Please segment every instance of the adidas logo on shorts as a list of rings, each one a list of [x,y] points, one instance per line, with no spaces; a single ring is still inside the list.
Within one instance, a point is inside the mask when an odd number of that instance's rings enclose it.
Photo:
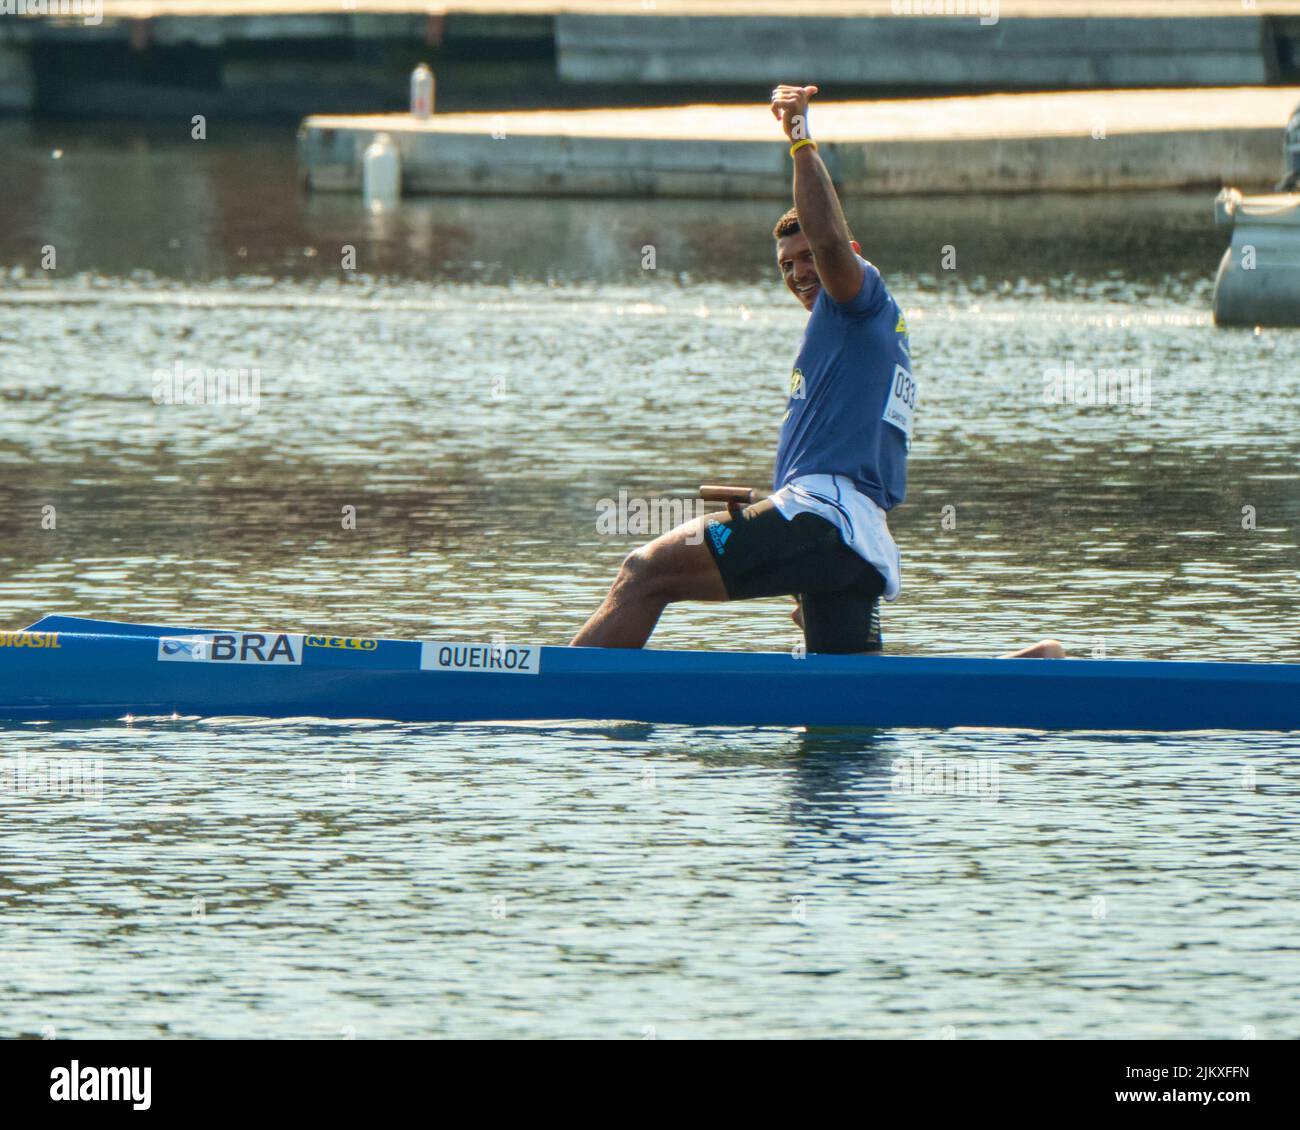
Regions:
[[[716,521],[709,521],[707,529],[715,551],[719,556],[725,553],[725,544],[731,535],[732,531],[730,527]]]

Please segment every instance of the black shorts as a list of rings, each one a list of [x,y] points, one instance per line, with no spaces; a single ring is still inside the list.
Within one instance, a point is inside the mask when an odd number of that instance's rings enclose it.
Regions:
[[[878,570],[846,545],[835,525],[818,515],[805,512],[786,519],[768,498],[731,515],[708,519],[704,538],[718,567],[730,599],[737,600],[789,595],[798,597],[802,610],[808,652],[845,654],[878,651],[883,647],[878,603],[886,583]]]

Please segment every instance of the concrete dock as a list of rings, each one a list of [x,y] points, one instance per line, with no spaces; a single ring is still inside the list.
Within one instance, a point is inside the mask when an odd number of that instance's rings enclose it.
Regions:
[[[99,0],[47,0],[50,5],[92,13],[89,18],[0,16],[0,111],[58,117],[273,119],[297,121],[308,113],[388,113],[405,107],[408,72],[421,59],[438,70],[440,103],[456,110],[739,102],[781,78],[820,82],[844,99],[1021,90],[1179,88],[1300,83],[1300,0],[801,0],[796,5],[772,0]]]
[[[1132,189],[1271,185],[1281,174],[1282,130],[1300,98],[1300,87],[1278,87],[999,95],[813,104],[811,129],[842,192],[851,195],[906,195],[972,192],[1102,191]],[[657,109],[437,115],[421,122],[407,115],[311,116],[299,130],[299,164],[305,186],[318,191],[360,191],[362,152],[377,133],[389,133],[401,151],[405,193],[787,198],[790,190],[788,150],[766,105],[709,105]]]

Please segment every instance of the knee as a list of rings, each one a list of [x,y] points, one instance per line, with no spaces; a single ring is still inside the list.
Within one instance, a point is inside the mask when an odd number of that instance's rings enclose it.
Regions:
[[[649,597],[661,594],[666,582],[666,575],[656,555],[646,546],[642,546],[628,554],[622,563],[619,575],[619,586],[642,597]]]

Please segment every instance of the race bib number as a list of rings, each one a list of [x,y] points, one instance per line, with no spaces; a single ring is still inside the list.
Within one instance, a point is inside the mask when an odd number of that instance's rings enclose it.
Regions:
[[[902,366],[896,364],[892,384],[882,417],[885,422],[902,431],[905,437],[906,445],[910,450],[913,431],[913,424],[917,398],[917,384],[912,374]]]

